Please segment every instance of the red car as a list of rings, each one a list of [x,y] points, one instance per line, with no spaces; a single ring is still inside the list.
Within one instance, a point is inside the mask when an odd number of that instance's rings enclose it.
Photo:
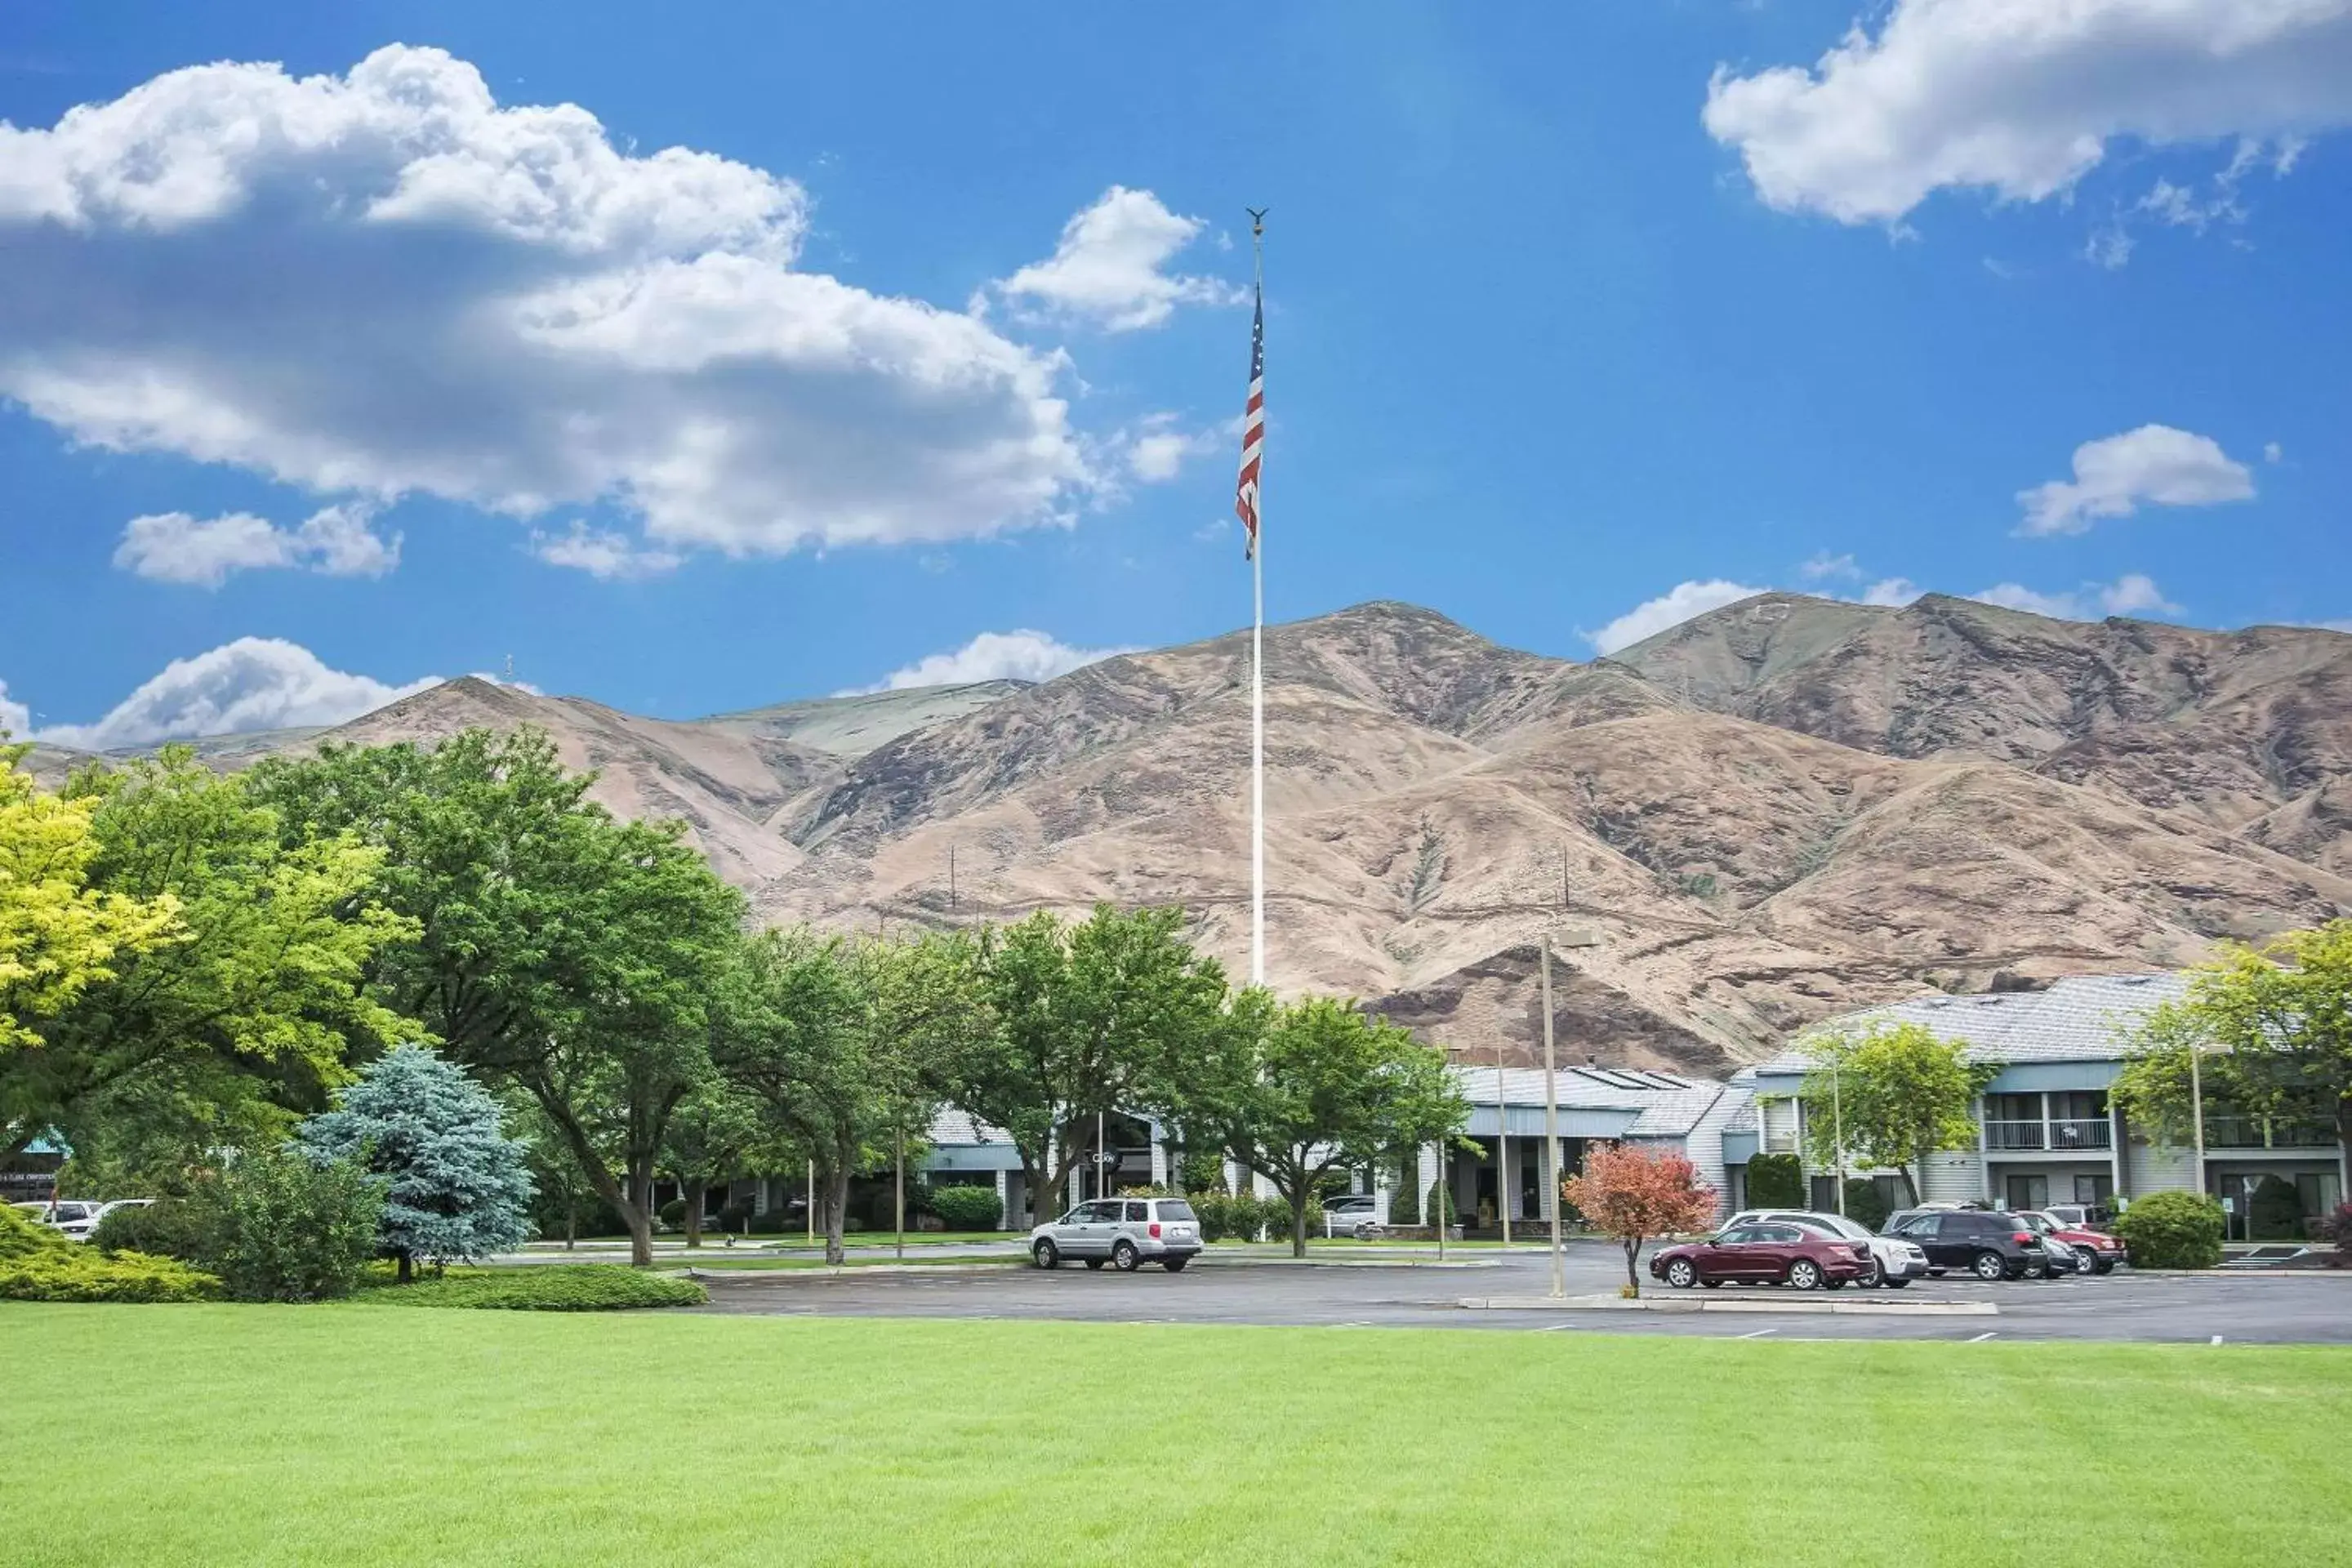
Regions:
[[[1699,1285],[1714,1288],[1725,1283],[1786,1284],[1796,1289],[1841,1289],[1850,1281],[1870,1278],[1874,1269],[1868,1243],[1847,1240],[1814,1227],[1790,1223],[1756,1222],[1732,1227],[1708,1240],[1660,1249],[1649,1261],[1653,1276],[1679,1289]]]
[[[2028,1227],[2043,1236],[2053,1236],[2081,1251],[2088,1260],[2089,1271],[2102,1276],[2109,1272],[2126,1258],[2126,1249],[2120,1239],[2109,1234],[2082,1226],[2066,1225],[2051,1214],[2040,1211],[2022,1211],[2014,1216]]]

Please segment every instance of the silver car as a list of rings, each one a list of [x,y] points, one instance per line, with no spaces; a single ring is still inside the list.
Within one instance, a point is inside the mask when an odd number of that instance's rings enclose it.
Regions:
[[[1930,1272],[1927,1254],[1916,1244],[1902,1237],[1877,1235],[1846,1216],[1812,1211],[1771,1210],[1746,1212],[1734,1215],[1728,1226],[1760,1220],[1804,1224],[1821,1229],[1843,1239],[1868,1242],[1874,1268],[1872,1276],[1859,1282],[1865,1287],[1880,1286],[1900,1289]]]
[[[1055,1268],[1066,1258],[1082,1261],[1091,1269],[1108,1264],[1128,1272],[1146,1262],[1159,1263],[1170,1272],[1180,1272],[1202,1247],[1198,1215],[1185,1199],[1159,1197],[1108,1199],[1080,1203],[1058,1218],[1034,1227],[1030,1236],[1030,1250],[1037,1268]]]

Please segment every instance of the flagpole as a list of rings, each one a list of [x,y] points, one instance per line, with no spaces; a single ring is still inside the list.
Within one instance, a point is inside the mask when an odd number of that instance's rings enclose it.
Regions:
[[[1261,521],[1252,554],[1254,603],[1252,710],[1252,818],[1251,839],[1252,874],[1252,984],[1263,986],[1265,981],[1264,801],[1263,624],[1264,620],[1263,566],[1263,531]],[[1263,298],[1263,210],[1253,211],[1253,243],[1256,293],[1261,313]],[[1262,517],[1262,500],[1253,503]],[[1262,477],[1257,492],[1262,497]]]

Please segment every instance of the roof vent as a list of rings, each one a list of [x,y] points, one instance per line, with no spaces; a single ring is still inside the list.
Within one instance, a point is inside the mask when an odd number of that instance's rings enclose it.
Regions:
[[[2118,977],[2118,983],[2125,985],[2142,986],[2153,983],[2158,976],[2148,974],[2137,974]]]

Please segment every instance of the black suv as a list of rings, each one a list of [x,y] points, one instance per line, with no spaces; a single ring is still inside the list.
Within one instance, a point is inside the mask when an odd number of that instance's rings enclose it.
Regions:
[[[2039,1236],[2012,1216],[1990,1210],[1899,1210],[1882,1227],[1882,1234],[1901,1237],[1916,1244],[1927,1254],[1931,1274],[1939,1275],[1953,1269],[1965,1270],[1986,1281],[2042,1276],[2048,1273],[2048,1255]]]

